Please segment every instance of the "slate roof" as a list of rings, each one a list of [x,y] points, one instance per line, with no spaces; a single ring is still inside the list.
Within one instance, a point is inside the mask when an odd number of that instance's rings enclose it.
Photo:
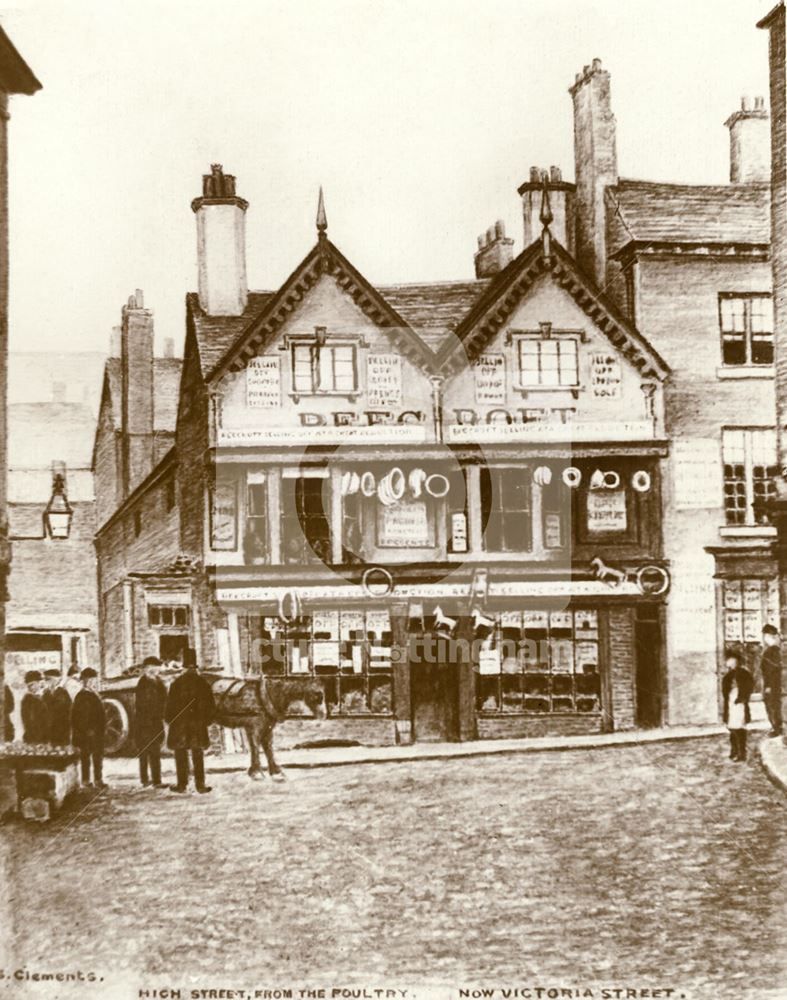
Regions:
[[[770,187],[766,184],[691,185],[657,183],[629,180],[622,180],[607,192],[607,208],[623,229],[623,242],[672,242],[702,244],[754,244],[767,245],[770,241]]]
[[[490,283],[489,279],[468,281],[455,281],[379,286],[378,290],[390,305],[404,318],[431,349],[436,351],[448,334],[453,332]]]
[[[238,339],[243,330],[262,312],[265,306],[273,297],[275,293],[266,291],[249,291],[246,309],[240,316],[209,316],[200,307],[198,294],[193,292],[187,294],[186,305],[188,314],[193,320],[202,373],[205,377],[221,360]]]

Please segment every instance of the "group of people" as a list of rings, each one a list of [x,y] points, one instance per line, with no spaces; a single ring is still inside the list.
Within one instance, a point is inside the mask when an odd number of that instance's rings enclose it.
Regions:
[[[158,658],[149,657],[143,661],[143,671],[135,688],[134,734],[138,752],[141,785],[162,788],[161,752],[166,732],[168,747],[175,752],[176,783],[168,787],[174,792],[187,792],[190,775],[189,754],[191,759],[196,790],[202,794],[212,791],[205,781],[204,751],[210,745],[208,727],[216,714],[211,685],[198,671],[195,650],[186,649],[183,659],[184,672],[173,681],[168,690],[159,674],[162,664]],[[28,671],[25,676],[26,692],[20,704],[24,743],[70,746],[79,748],[82,786],[103,789],[107,787],[103,780],[104,739],[106,720],[104,703],[98,692],[98,674],[92,667],[81,670],[72,667],[64,679],[58,669]],[[14,699],[10,688],[5,687],[5,715],[6,737],[11,742],[15,737],[13,723]]]
[[[98,673],[92,668],[88,667],[80,671],[73,666],[64,679],[55,667],[44,671],[30,670],[25,675],[26,691],[20,705],[23,739],[26,744],[62,747],[71,745],[80,749],[82,783],[91,786],[90,775],[91,763],[95,787],[105,788],[102,771],[104,742],[105,716],[103,701],[98,693]],[[13,692],[6,686],[4,700],[6,738],[13,741],[15,737],[12,715],[14,708]]]
[[[731,650],[726,657],[726,671],[722,679],[723,717],[730,734],[730,760],[742,762],[747,759],[747,724],[751,721],[750,708],[750,699],[754,689],[754,677],[746,666],[740,653]],[[763,651],[760,661],[760,670],[763,688],[763,700],[771,728],[769,736],[777,736],[783,733],[782,710],[782,665],[779,633],[775,626],[766,623],[763,629]]]
[[[190,773],[189,754],[193,769],[195,789],[200,793],[209,793],[211,789],[205,781],[204,751],[210,744],[208,728],[215,715],[215,704],[210,683],[198,672],[195,650],[186,649],[183,658],[184,672],[173,681],[168,690],[159,675],[162,661],[152,656],[143,661],[143,672],[135,690],[135,735],[138,752],[140,779],[143,786],[166,787],[161,779],[161,752],[167,723],[167,745],[175,753],[176,783],[169,786],[171,791],[182,793],[187,791]]]

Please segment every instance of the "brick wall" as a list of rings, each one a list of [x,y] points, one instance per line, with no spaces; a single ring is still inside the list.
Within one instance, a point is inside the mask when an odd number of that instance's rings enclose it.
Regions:
[[[99,415],[96,436],[94,464],[94,484],[96,500],[96,522],[98,526],[104,524],[115,511],[121,500],[121,484],[120,467],[121,457],[120,438],[112,420],[111,407],[108,399],[105,395]]]
[[[612,714],[615,731],[631,729],[635,727],[635,711],[636,701],[635,686],[636,674],[635,651],[635,626],[633,609],[626,607],[618,607],[609,609],[607,620],[609,669],[611,679],[612,697]]]
[[[601,732],[601,721],[599,715],[556,715],[530,716],[514,715],[484,716],[478,715],[477,722],[479,739],[504,739],[529,738],[547,736],[564,736],[585,735]]]

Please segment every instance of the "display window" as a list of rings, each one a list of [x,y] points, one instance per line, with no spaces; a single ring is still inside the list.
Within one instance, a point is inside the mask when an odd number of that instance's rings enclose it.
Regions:
[[[600,708],[599,647],[598,612],[594,610],[567,610],[563,611],[509,610],[494,615],[495,626],[483,643],[478,657],[476,685],[477,710],[486,713],[523,713],[598,712]]]
[[[777,579],[748,578],[724,579],[721,588],[721,612],[724,650],[742,652],[749,668],[757,668],[762,649],[762,629],[765,623],[780,627],[779,585]],[[753,669],[755,680],[760,683],[759,669]]]

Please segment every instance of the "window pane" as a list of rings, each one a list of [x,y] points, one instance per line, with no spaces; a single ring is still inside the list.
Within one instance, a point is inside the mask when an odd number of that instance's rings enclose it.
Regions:
[[[318,351],[318,363],[319,377],[318,386],[321,391],[331,391],[335,388],[334,384],[333,363],[331,349],[321,348]]]
[[[751,430],[752,463],[756,465],[774,465],[776,462],[776,433],[774,429]]]
[[[762,297],[754,297],[751,301],[751,328],[753,333],[766,332],[773,333],[773,306],[771,297],[760,296]]]
[[[724,334],[722,342],[723,365],[745,365],[747,360],[746,357],[746,344],[745,337],[742,335]]]
[[[743,464],[745,461],[745,432],[737,430],[724,430],[722,438],[723,444],[723,456],[725,463],[739,463]]]
[[[773,335],[769,333],[767,334],[754,334],[752,337],[752,364],[769,365],[773,364],[774,357],[773,342]]]
[[[743,298],[725,298],[721,300],[722,331],[745,332],[745,311]]]

